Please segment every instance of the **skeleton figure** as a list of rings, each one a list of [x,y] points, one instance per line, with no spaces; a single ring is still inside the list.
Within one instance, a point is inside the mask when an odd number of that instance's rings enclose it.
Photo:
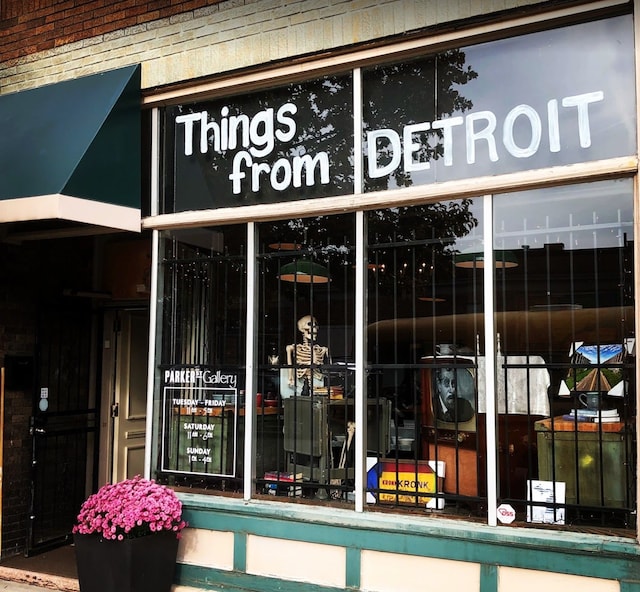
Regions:
[[[311,382],[313,376],[314,382],[322,380],[322,374],[319,368],[315,367],[312,372],[311,365],[317,366],[322,365],[329,356],[329,352],[327,347],[318,345],[315,342],[317,337],[318,325],[315,319],[311,315],[306,315],[299,320],[297,324],[298,329],[302,334],[302,343],[289,345],[286,347],[287,363],[290,366],[296,365],[295,374],[293,367],[289,369],[288,383],[292,388],[295,382],[295,378],[302,381],[308,386]]]

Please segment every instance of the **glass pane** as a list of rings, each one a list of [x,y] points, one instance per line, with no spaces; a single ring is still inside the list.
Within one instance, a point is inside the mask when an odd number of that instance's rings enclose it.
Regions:
[[[246,226],[187,229],[164,232],[161,250],[162,261],[159,280],[163,331],[159,361],[161,381],[159,463],[162,478],[185,484],[239,492],[242,484],[246,323]]]
[[[482,225],[481,200],[465,199],[415,207],[380,210],[368,214],[368,314],[367,393],[370,401],[389,403],[391,407],[390,436],[388,441],[369,448],[368,501],[376,505],[437,509],[464,515],[480,513],[486,496],[482,447],[483,424],[479,418],[485,402],[479,398],[478,358],[483,344],[483,314]]]
[[[636,150],[633,44],[633,24],[631,14],[610,19],[579,24],[446,51],[410,62],[380,66],[363,70],[363,97],[365,174],[364,187],[369,191],[528,170],[634,154]]]
[[[634,338],[633,257],[633,181],[620,180],[502,195],[494,199],[495,250],[517,263],[513,267],[496,271],[495,283],[497,340],[500,350],[496,363],[498,380],[500,496],[517,510],[517,519],[577,526],[605,526],[610,529],[632,527],[635,520],[635,359],[628,339]]]
[[[353,380],[354,368],[354,215],[320,217],[259,224],[259,269],[258,362],[256,493],[262,494],[348,501],[352,499],[354,476],[355,425]]]
[[[260,203],[271,203],[349,193],[353,191],[352,153],[353,149],[352,94],[350,75],[334,75],[264,91],[168,108],[164,111],[165,145],[163,213],[237,206]]]

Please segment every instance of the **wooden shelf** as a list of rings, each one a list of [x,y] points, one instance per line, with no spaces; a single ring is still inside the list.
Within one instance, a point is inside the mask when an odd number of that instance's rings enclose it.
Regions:
[[[566,420],[561,416],[536,421],[535,426],[536,431],[545,432],[543,431],[566,432],[572,432],[576,431],[576,426],[578,432],[609,432],[618,433],[624,431],[626,426],[625,422],[575,422],[571,420]]]

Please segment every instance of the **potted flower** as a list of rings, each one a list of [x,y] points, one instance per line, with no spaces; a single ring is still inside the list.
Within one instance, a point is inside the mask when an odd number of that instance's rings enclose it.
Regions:
[[[117,483],[105,485],[83,503],[73,530],[79,582],[81,592],[169,592],[173,581],[179,536],[186,524],[182,517],[182,505],[173,490],[152,480],[138,476]]]

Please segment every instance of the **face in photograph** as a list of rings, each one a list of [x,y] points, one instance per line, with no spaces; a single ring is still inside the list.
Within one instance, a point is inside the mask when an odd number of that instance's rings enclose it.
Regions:
[[[436,417],[441,420],[449,422],[465,422],[469,420],[474,416],[475,410],[470,400],[473,396],[473,392],[466,392],[468,389],[458,384],[458,371],[454,368],[448,367],[436,368],[435,375],[434,403],[436,410]]]

